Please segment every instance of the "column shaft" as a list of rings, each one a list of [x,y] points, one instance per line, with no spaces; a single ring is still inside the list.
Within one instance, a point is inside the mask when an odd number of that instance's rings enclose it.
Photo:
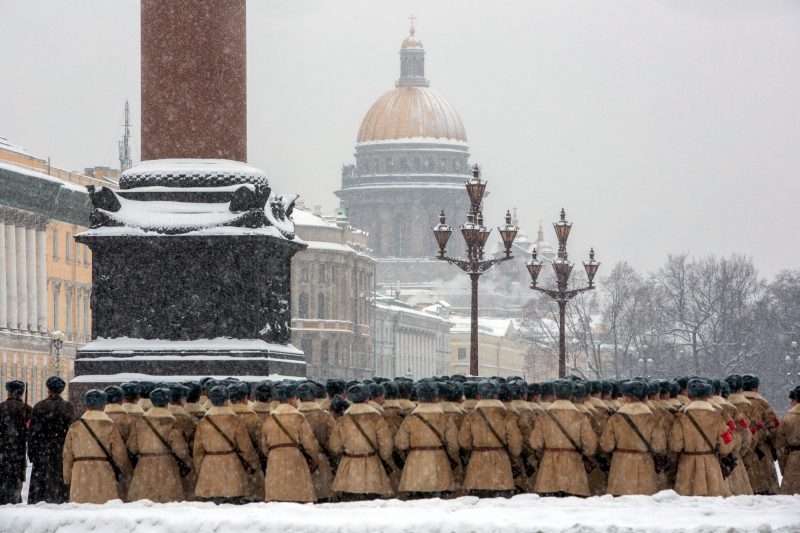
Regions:
[[[6,258],[5,229],[6,225],[4,223],[0,223],[0,329],[6,328],[8,327],[7,304],[7,293],[6,282],[7,278],[6,267]]]
[[[16,232],[15,226],[11,225],[5,225],[6,264],[7,318],[9,329],[17,329],[18,325],[17,287]]]
[[[36,280],[37,308],[37,320],[38,330],[42,332],[47,332],[47,270],[46,247],[46,233],[43,229],[36,232]]]
[[[37,320],[37,305],[38,301],[37,290],[37,276],[36,257],[37,253],[36,238],[36,228],[26,228],[26,280],[27,328],[31,331],[35,331],[38,329]]]

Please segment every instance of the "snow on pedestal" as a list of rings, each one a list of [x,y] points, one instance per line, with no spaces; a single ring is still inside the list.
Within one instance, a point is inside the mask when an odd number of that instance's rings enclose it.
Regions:
[[[235,161],[177,159],[145,162],[122,173],[119,190],[89,188],[94,208],[90,217],[90,229],[76,236],[77,241],[91,247],[93,257],[92,342],[77,351],[75,376],[133,374],[197,376],[214,375],[306,375],[303,353],[290,345],[290,260],[307,245],[295,235],[291,216],[296,196],[275,196],[263,171]],[[73,398],[79,397],[91,383],[81,377],[71,389]]]

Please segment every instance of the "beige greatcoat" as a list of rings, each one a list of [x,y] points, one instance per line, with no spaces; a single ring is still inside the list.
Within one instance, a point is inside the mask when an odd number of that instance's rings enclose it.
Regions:
[[[445,414],[440,404],[432,403],[420,403],[412,413],[404,418],[394,438],[395,449],[408,453],[399,484],[399,492],[445,492],[453,489],[453,475],[448,457],[458,462],[458,431],[453,420]],[[434,427],[439,436],[421,421],[420,416]]]
[[[315,458],[319,455],[318,445],[311,428],[302,413],[288,403],[282,403],[272,411],[262,427],[261,449],[267,460],[265,483],[265,501],[314,502],[317,498],[308,465],[298,446],[302,446],[309,455]],[[288,435],[277,425],[276,419],[284,426]]]
[[[653,459],[642,439],[636,434],[621,414],[627,415],[650,445],[654,453],[663,454],[666,449],[666,435],[660,422],[660,416],[649,409],[647,405],[641,402],[623,404],[621,408],[609,418],[599,442],[599,446],[603,453],[613,454],[608,479],[608,493],[614,495],[653,495],[659,490]]]
[[[738,460],[736,465],[730,476],[725,480],[732,495],[751,495],[753,494],[749,479],[743,460],[743,456],[750,450],[752,442],[752,435],[749,429],[749,424],[744,413],[744,410],[740,410],[737,406],[727,400],[720,397],[713,397],[712,400],[723,408],[725,414],[725,418],[729,420],[729,425],[733,424],[734,445],[732,451],[736,456]]]
[[[783,417],[776,433],[776,448],[778,452],[779,463],[783,477],[780,489],[780,494],[800,494],[800,404],[796,404]]]
[[[715,454],[726,455],[733,449],[732,437],[729,443],[725,442],[724,434],[731,435],[730,430],[721,413],[717,412],[709,401],[691,401],[677,415],[669,436],[669,446],[670,450],[680,453],[674,490],[680,495],[695,496],[725,496],[729,491],[723,479],[719,462]],[[715,450],[710,450],[704,439],[688,418],[687,413],[691,414],[714,446]]]
[[[581,456],[547,413],[543,413],[538,418],[530,439],[531,448],[542,455],[535,487],[536,493],[556,493],[561,492],[581,496],[590,496],[587,474]],[[555,400],[546,410],[555,416],[567,432],[586,455],[593,456],[596,451],[598,438],[587,415],[579,411],[569,400]]]
[[[212,419],[236,446],[247,463],[255,470],[261,470],[258,458],[244,424],[230,407],[224,406],[219,407],[213,406],[207,411],[205,418],[198,423],[195,434],[193,459],[198,478],[194,494],[199,498],[225,497],[240,498],[248,495],[247,475],[243,466],[230,445],[210,424],[208,419]]]
[[[501,401],[492,399],[477,401],[473,410],[465,415],[458,435],[458,441],[461,448],[471,452],[463,484],[465,490],[509,491],[515,488],[510,461],[519,456],[522,450],[522,438],[517,421],[517,417],[507,410]],[[479,410],[483,412],[502,441],[498,442],[478,412]],[[512,457],[503,449],[502,442],[507,445],[511,453]]]
[[[380,459],[391,464],[393,440],[386,421],[378,411],[364,403],[353,403],[342,416],[336,419],[336,424],[329,438],[329,447],[332,454],[342,456],[333,485],[333,490],[340,493],[371,494],[389,496],[393,494],[389,479]],[[380,458],[376,455],[374,450],[354,424],[354,419],[358,422],[371,441],[377,448]]]
[[[257,454],[260,453],[260,446],[262,435],[262,430],[263,422],[259,416],[249,405],[242,403],[230,404],[230,407],[243,423],[253,446]],[[248,498],[256,501],[263,501],[265,488],[265,478],[264,473],[259,466],[255,473],[246,475],[247,479],[247,494]]]
[[[205,416],[206,410],[201,403],[187,403],[183,407],[188,414],[194,418],[195,422],[198,422]]]
[[[162,503],[185,500],[186,496],[185,490],[177,463],[172,456],[168,454],[168,450],[143,419],[138,419],[132,428],[128,442],[129,451],[139,457],[134,472],[128,496],[130,501],[147,499],[157,503]],[[174,452],[187,466],[192,467],[192,461],[187,444],[172,414],[166,408],[152,407],[144,416],[167,441]]]
[[[335,421],[332,416],[315,402],[301,402],[298,409],[305,417],[317,441],[319,449],[316,458],[319,467],[311,476],[315,491],[318,500],[327,500],[333,497],[333,474],[329,456],[329,437],[335,426]]]
[[[778,494],[779,486],[776,469],[771,455],[770,444],[774,443],[775,433],[779,423],[776,413],[766,400],[759,393],[752,391],[746,391],[742,394],[751,402],[752,408],[750,420],[757,430],[755,436],[757,440],[756,446],[763,452],[763,456],[760,460],[755,452],[746,456],[745,461],[748,466],[748,472],[752,489],[755,493]]]
[[[118,484],[115,479],[113,470],[100,447],[80,421],[75,421],[70,427],[67,433],[62,454],[64,483],[70,486],[70,503],[104,503],[124,496],[121,492],[128,483],[124,480]],[[129,480],[132,470],[125,445],[114,422],[104,412],[86,410],[80,418],[87,422],[123,473],[123,477]]]

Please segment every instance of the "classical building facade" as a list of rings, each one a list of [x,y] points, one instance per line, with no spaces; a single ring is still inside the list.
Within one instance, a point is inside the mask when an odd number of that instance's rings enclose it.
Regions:
[[[532,343],[526,341],[519,336],[517,323],[513,320],[481,317],[478,324],[479,376],[521,376],[530,381],[543,381],[557,376],[557,369],[545,355]],[[470,319],[466,317],[454,317],[450,319],[451,327],[450,333],[450,374],[469,374],[470,336]]]
[[[75,350],[90,339],[91,255],[87,247],[75,243],[72,236],[85,229],[89,213],[88,196],[84,185],[116,187],[117,173],[104,167],[95,167],[82,174],[54,167],[47,160],[31,155],[27,151],[0,137],[0,274],[0,383],[18,378],[29,384],[29,401],[36,401],[46,396],[44,382],[54,369],[55,344],[53,334],[63,333],[62,361],[62,375],[70,380],[73,376]]]
[[[341,188],[336,193],[346,209],[353,225],[369,232],[377,263],[378,286],[385,287],[398,283],[419,281],[419,271],[424,268],[429,278],[450,279],[453,273],[445,265],[432,259],[437,251],[431,229],[438,221],[438,213],[443,210],[453,220],[462,220],[469,206],[463,183],[470,173],[466,131],[458,113],[439,92],[430,88],[424,69],[425,51],[412,26],[409,36],[403,41],[400,52],[400,76],[393,89],[384,94],[370,107],[361,124],[355,148],[355,164],[343,166]],[[458,239],[453,239],[453,253],[458,253]]]
[[[373,318],[372,295],[376,263],[368,254],[367,234],[350,226],[342,211],[331,217],[323,217],[319,208],[309,211],[301,205],[293,211],[296,232],[308,245],[307,249],[296,254],[292,261],[292,344],[305,352],[309,378],[322,379],[333,377],[356,379],[372,376],[374,367],[372,330]]]
[[[375,375],[390,378],[405,376],[417,379],[448,373],[449,357],[449,333],[451,325],[447,318],[435,312],[413,308],[389,297],[376,295],[375,311]]]

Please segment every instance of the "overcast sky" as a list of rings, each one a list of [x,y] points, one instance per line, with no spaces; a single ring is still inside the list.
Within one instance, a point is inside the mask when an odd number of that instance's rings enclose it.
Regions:
[[[669,252],[750,254],[764,275],[800,266],[800,179],[800,2],[791,0],[619,1],[349,1],[250,0],[247,21],[249,162],[267,171],[277,192],[300,192],[308,205],[321,204],[327,212],[336,207],[341,163],[351,162],[357,130],[371,103],[392,86],[399,73],[398,47],[407,34],[409,14],[417,16],[417,34],[426,46],[426,76],[460,113],[467,131],[473,162],[480,162],[489,181],[487,220],[496,224],[507,207],[518,207],[523,228],[534,236],[539,219],[554,221],[562,205],[575,224],[570,249],[576,260],[593,244],[605,266],[624,259],[643,271],[657,268]],[[118,166],[116,149],[125,98],[131,102],[134,125],[134,157],[138,160],[140,92],[138,0],[0,0],[0,136],[71,170],[94,165]]]

